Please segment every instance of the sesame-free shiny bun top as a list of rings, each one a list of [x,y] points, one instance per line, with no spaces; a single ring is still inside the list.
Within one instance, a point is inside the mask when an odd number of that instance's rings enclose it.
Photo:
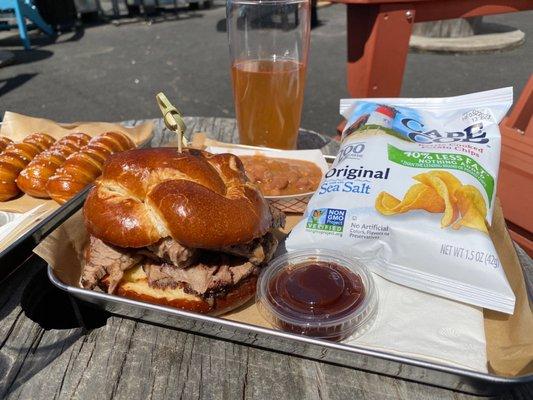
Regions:
[[[242,163],[236,156],[229,154],[212,154],[201,150],[185,149],[180,154],[176,148],[151,148],[131,150],[111,155],[104,166],[102,174],[89,194],[84,205],[85,224],[90,234],[106,242],[117,246],[137,248],[147,246],[169,236],[183,245],[191,248],[218,249],[228,246],[247,243],[256,238],[263,236],[271,227],[272,216],[267,203],[257,188],[248,181]]]

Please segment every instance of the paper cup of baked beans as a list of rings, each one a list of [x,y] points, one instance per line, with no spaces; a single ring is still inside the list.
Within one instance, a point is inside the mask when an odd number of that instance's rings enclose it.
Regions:
[[[321,150],[283,150],[264,148],[238,148],[210,146],[205,150],[214,154],[225,153],[236,154],[242,161],[249,179],[257,185],[267,200],[275,207],[282,211],[292,213],[303,213],[311,197],[317,189],[323,176],[329,169]]]

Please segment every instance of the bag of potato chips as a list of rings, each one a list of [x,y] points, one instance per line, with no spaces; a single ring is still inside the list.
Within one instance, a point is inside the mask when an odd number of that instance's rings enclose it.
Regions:
[[[339,153],[308,205],[304,218],[293,230],[286,243],[288,250],[322,247],[345,252],[362,260],[376,273],[394,282],[427,292],[471,304],[507,313],[513,313],[515,299],[488,233],[494,208],[500,153],[500,136],[498,124],[512,104],[512,87],[450,98],[341,100],[341,113],[347,120]]]

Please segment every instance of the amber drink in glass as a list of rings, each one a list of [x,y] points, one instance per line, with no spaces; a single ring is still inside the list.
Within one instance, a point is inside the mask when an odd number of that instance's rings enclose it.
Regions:
[[[227,0],[227,24],[229,41],[234,100],[241,144],[287,149],[295,149],[296,145],[302,110],[309,43],[309,22],[310,6],[308,0]]]

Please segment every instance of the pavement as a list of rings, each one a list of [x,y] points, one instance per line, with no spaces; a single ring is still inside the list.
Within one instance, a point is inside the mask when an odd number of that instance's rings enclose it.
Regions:
[[[55,41],[39,34],[31,39],[35,49],[27,52],[22,49],[16,30],[0,34],[0,51],[12,51],[15,55],[15,62],[0,69],[0,112],[7,110],[64,121],[92,120],[113,121],[160,116],[154,99],[156,92],[163,91],[187,115],[227,117],[234,116],[230,77],[224,2],[217,0],[211,8],[194,11],[180,9],[177,16],[167,12],[150,24],[141,19],[124,19],[118,24],[108,23],[88,26],[60,35]],[[512,26],[525,32],[526,42],[518,48],[497,53],[460,55],[446,54],[409,53],[402,92],[405,97],[449,96],[512,85],[520,93],[533,69],[533,11],[488,17],[484,21]],[[345,9],[341,4],[319,8],[320,26],[312,30],[308,78],[301,126],[333,136],[338,120],[338,100],[347,96],[345,62],[346,58]]]

